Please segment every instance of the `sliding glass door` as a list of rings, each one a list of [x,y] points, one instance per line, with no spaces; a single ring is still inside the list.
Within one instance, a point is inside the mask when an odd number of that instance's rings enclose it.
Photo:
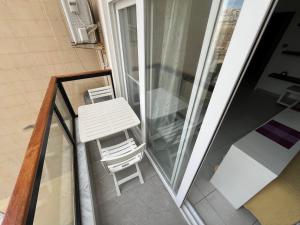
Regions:
[[[121,55],[122,66],[124,82],[125,83],[124,87],[127,97],[128,102],[135,112],[141,120],[140,110],[139,73],[138,50],[137,29],[136,6],[135,1],[129,0],[131,1],[125,0],[126,1],[121,1],[116,4],[116,12],[117,24],[119,32],[119,39]]]
[[[182,207],[190,187],[202,160],[206,152],[233,92],[234,88],[253,46],[272,0],[184,0],[144,0],[135,2],[134,0],[117,0],[108,2],[112,15],[112,33],[117,34],[118,38],[112,49],[117,49],[115,60],[119,65],[115,66],[115,71],[122,72],[119,77],[124,79],[124,88],[128,101],[142,121],[142,135],[145,135],[148,156],[164,180],[177,205]],[[243,11],[244,15],[242,23],[240,15]],[[254,12],[258,12],[257,17],[253,17]],[[118,68],[122,64],[122,71]]]
[[[184,1],[176,0],[146,0],[146,25],[145,29],[146,43],[146,112],[147,140],[150,152],[168,181],[171,185],[176,179],[176,172],[178,165],[189,158],[190,150],[183,150],[186,132],[185,124],[189,121],[188,110],[192,96],[192,91],[196,83],[196,71],[201,51],[211,6],[211,0],[188,0]],[[195,133],[199,132],[197,128],[193,132]]]
[[[140,107],[139,88],[139,84],[138,61],[138,51],[137,32],[136,9],[136,5],[132,5],[118,10],[118,15],[120,26],[120,31],[121,41],[123,53],[124,69],[127,88],[127,94],[128,100],[131,106],[140,119]]]
[[[145,10],[146,62],[146,121],[148,150],[153,159],[168,182],[175,196],[178,194],[192,154],[204,120],[207,115],[207,109],[210,104],[217,104],[218,100],[211,102],[224,60],[227,56],[227,50],[232,38],[244,0],[216,0],[212,1],[206,0],[146,0]],[[233,85],[239,74],[231,80]],[[221,117],[213,118],[212,122],[218,121]],[[223,78],[230,75],[222,73]],[[258,27],[254,28],[257,33]],[[224,102],[228,101],[229,97]]]

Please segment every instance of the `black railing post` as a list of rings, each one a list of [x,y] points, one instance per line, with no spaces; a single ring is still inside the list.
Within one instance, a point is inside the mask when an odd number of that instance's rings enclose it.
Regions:
[[[60,92],[61,93],[64,100],[69,111],[72,116],[72,117],[76,117],[76,114],[71,104],[69,99],[63,86],[61,82],[59,81],[57,81],[57,85]]]

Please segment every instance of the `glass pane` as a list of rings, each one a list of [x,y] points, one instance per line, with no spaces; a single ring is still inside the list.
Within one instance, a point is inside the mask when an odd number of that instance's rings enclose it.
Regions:
[[[207,60],[205,64],[201,80],[198,86],[197,92],[194,103],[193,101],[194,108],[187,126],[186,136],[181,137],[185,138],[182,149],[182,154],[177,167],[176,177],[174,181],[175,190],[177,191],[179,187],[193,149],[204,117],[208,106],[217,80],[234,30],[242,5],[244,0],[224,0],[222,3],[218,16],[216,25],[214,30],[211,44],[209,48]]]
[[[119,18],[121,35],[122,50],[123,54],[124,68],[126,84],[128,100],[129,103],[134,110],[140,119],[140,108],[139,89],[139,85],[138,62],[138,52],[137,31],[136,10],[136,6],[134,5],[129,7],[125,8],[119,10]]]
[[[175,166],[179,161],[181,153],[185,122],[188,121],[187,112],[195,79],[196,71],[211,5],[211,0],[146,0],[146,87],[147,91],[146,98],[147,140],[151,153],[169,182],[173,184],[174,175],[176,171]]]
[[[265,224],[296,224],[300,219],[300,210],[293,206],[299,203],[299,194],[295,194],[294,190],[300,191],[299,181],[300,159],[299,146],[290,137],[285,131],[287,130],[300,131],[298,112],[278,104],[278,94],[284,93],[285,87],[280,83],[261,85],[261,81],[269,75],[268,68],[275,65],[281,67],[287,66],[288,61],[278,59],[278,55],[274,54],[269,56],[267,62],[262,62],[261,54],[271,50],[282,50],[282,44],[288,39],[290,32],[289,28],[293,27],[297,19],[292,17],[289,11],[282,11],[286,5],[278,4],[274,10],[254,53],[228,106],[224,117],[207,151],[199,169],[189,190],[185,203],[192,206],[207,225],[222,224],[226,225]],[[227,18],[231,17],[234,11],[239,12],[239,7],[232,8],[229,1],[227,8]],[[270,171],[277,175],[271,177],[267,175]],[[285,145],[284,141],[290,139],[290,145]],[[287,153],[292,157],[287,160]],[[289,4],[285,1],[280,1],[284,4]],[[276,35],[280,39],[273,39]],[[292,213],[298,217],[291,217]],[[282,91],[277,93],[273,90]],[[269,86],[273,88],[270,92]],[[227,23],[226,19],[223,24]]]
[[[59,89],[57,89],[56,97],[55,102],[56,105],[64,120],[64,121],[68,128],[71,134],[73,133],[72,121],[72,117],[69,111],[63,98]]]
[[[99,77],[91,78],[84,79],[71,81],[63,82],[63,87],[64,87],[70,102],[76,114],[77,114],[79,106],[87,104],[90,104],[91,102],[90,98],[88,94],[88,90],[91,89],[112,85],[109,74],[108,76]],[[104,98],[100,98],[95,100],[95,102],[101,101],[105,99]],[[106,97],[108,98],[104,100],[110,99],[110,97]]]
[[[43,166],[42,177],[37,201],[34,224],[51,225],[55,224],[58,225],[69,225],[74,224],[74,189],[73,182],[74,184],[73,169],[73,146],[69,141],[64,132],[64,131],[55,114],[54,113],[51,123],[44,164]]]

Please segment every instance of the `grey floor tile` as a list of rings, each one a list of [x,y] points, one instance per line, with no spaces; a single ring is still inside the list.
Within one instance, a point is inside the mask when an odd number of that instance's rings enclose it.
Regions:
[[[185,221],[179,211],[175,213],[175,212],[171,210],[171,211],[164,212],[158,213],[153,214],[153,218],[155,218],[155,224],[158,225],[187,225],[186,221]]]
[[[114,185],[112,176],[111,175],[107,175],[107,176],[102,177],[104,178],[94,180],[94,187],[96,199],[98,203],[101,203],[105,201],[113,199],[116,197],[116,193]]]
[[[252,225],[256,220],[256,219],[249,211],[244,208],[237,209],[237,210],[233,208],[229,202],[224,198],[220,192],[216,190],[207,196],[206,198],[209,203],[214,209],[217,213],[222,219],[225,223],[227,225]]]
[[[121,210],[119,216],[123,217],[126,220],[130,220],[134,222],[136,224],[151,224],[151,217],[149,216],[152,212],[152,210],[146,205],[137,198],[134,198],[134,194],[129,196],[123,197],[122,200],[118,201],[121,206]]]
[[[155,175],[148,179],[150,183],[150,185],[153,185],[157,187],[161,187],[165,188],[164,185],[157,174],[155,172]]]
[[[202,220],[204,220],[205,224],[208,225],[225,225],[223,221],[222,220],[209,203],[206,199],[202,199],[198,204],[197,203],[195,208]]]
[[[135,196],[140,199],[142,203],[152,209],[152,211],[157,213],[158,212],[167,211],[172,209],[177,208],[173,200],[167,191],[163,186],[159,186],[155,185],[155,183],[150,180],[148,184],[149,185],[145,185],[137,187],[134,191],[135,192]]]
[[[120,206],[115,199],[111,199],[97,204],[98,208],[97,212],[99,213],[101,218],[108,217],[108,216],[112,216],[117,215],[115,214],[121,210],[121,208]]]
[[[105,190],[109,190],[113,188],[114,187],[114,183],[112,175],[108,174],[100,178],[98,177],[94,177],[94,182],[97,186],[101,187],[101,189]]]
[[[94,188],[96,199],[95,199],[97,207],[96,212],[101,224],[110,225],[187,225],[178,209],[168,192],[167,192],[148,159],[145,157],[140,164],[140,168],[144,178],[145,183],[141,185],[138,177],[120,186],[122,195],[119,197],[116,193],[112,176],[106,173],[99,161],[93,161],[91,168]],[[117,174],[119,179],[135,171],[135,167],[132,167]]]
[[[189,191],[188,195],[188,199],[192,205],[196,205],[199,202],[205,197],[199,189],[197,185],[193,185]]]
[[[103,165],[102,165],[100,160],[97,161],[96,161],[91,165],[91,169],[92,175],[94,179],[100,179],[105,176],[109,174],[108,173],[103,167]]]
[[[98,203],[102,203],[108,200],[115,199],[117,195],[116,191],[113,189],[112,189],[108,191],[103,191],[100,189],[101,190],[97,190],[96,195],[96,200]]]
[[[152,177],[152,176],[156,175],[156,173],[150,162],[145,155],[143,159],[139,165],[144,179],[147,180],[147,179]]]
[[[207,196],[208,195],[215,190],[215,188],[208,179],[204,177],[198,176],[196,181],[195,183],[204,196]]]
[[[121,194],[125,194],[131,190],[139,186],[139,185],[143,185],[145,184],[141,184],[139,178],[137,177],[133,179],[121,185],[120,184],[120,188]]]
[[[258,221],[255,221],[253,225],[260,225],[262,224]]]
[[[118,216],[108,216],[103,218],[102,217],[101,224],[105,225],[136,225],[132,220],[128,220],[120,217]]]
[[[198,173],[194,183],[202,193],[205,197],[206,196],[215,190],[215,187],[211,184],[210,180],[214,173],[214,167],[210,164],[205,161],[204,162]]]

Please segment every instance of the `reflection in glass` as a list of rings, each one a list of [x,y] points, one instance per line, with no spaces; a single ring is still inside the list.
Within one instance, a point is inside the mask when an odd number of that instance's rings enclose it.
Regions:
[[[183,152],[180,165],[178,165],[177,170],[175,184],[175,189],[177,192],[181,182],[197,137],[210,100],[216,83],[233,33],[243,2],[243,0],[226,0],[222,2],[214,31],[211,44],[209,48],[207,60],[205,64],[201,80],[197,91],[195,103],[194,102],[195,107],[188,125],[186,139],[183,145]]]
[[[179,164],[182,153],[182,144],[185,139],[184,124],[188,121],[187,112],[192,91],[194,84],[195,76],[202,45],[211,4],[210,0],[146,0],[146,7],[146,95],[147,143],[149,144],[150,152],[169,182],[173,183],[177,165]]]
[[[108,76],[90,78],[86,79],[75,80],[63,82],[62,85],[63,86],[71,104],[76,115],[77,113],[78,115],[78,107],[86,104],[90,102],[90,98],[88,96],[88,90],[91,89],[97,88],[109,85],[111,85],[110,75],[106,75]]]
[[[73,173],[73,146],[65,135],[62,127],[54,114],[52,118],[45,158],[39,192],[38,195],[37,204],[35,213],[34,224],[51,225],[55,224],[58,225],[69,225],[74,224],[74,191],[73,180],[74,182]]]
[[[125,8],[119,10],[119,16],[121,36],[122,49],[123,55],[124,68],[127,91],[128,102],[140,119],[140,108],[139,89],[139,85],[138,62],[138,52],[137,31],[136,10],[136,6],[134,5],[129,7]]]
[[[176,193],[180,185],[204,117],[228,47],[243,1],[223,1],[217,18],[202,74],[195,79],[197,67],[211,6],[211,1],[205,0],[198,1],[194,0],[181,1],[177,0],[148,0],[146,6],[146,85],[147,91],[146,96],[147,140],[150,148],[150,152]]]
[[[233,110],[229,109],[225,117],[200,167],[192,185],[187,195],[185,203],[193,207],[206,225],[221,224],[233,224],[233,222],[237,224],[254,224],[256,219],[248,212],[244,209],[237,210],[233,208],[222,194],[216,190],[211,182],[211,178],[219,166],[231,144],[236,140],[240,138],[240,131],[236,125],[238,120],[237,117],[240,113],[235,110],[238,108],[244,108],[240,105]],[[202,92],[198,92],[197,96],[198,100],[195,115],[192,119],[195,125],[195,130],[200,128],[216,83],[234,30],[238,19],[243,2],[243,0],[228,0],[223,2],[218,17],[213,37],[213,41],[210,47],[207,60],[204,69],[203,75],[205,79]],[[193,149],[197,136],[193,135],[187,140],[187,149]],[[178,189],[179,182],[175,185]],[[230,112],[231,118],[227,117]],[[250,120],[252,124],[255,121]],[[235,133],[237,130],[238,136]],[[258,126],[254,124],[254,127]]]

